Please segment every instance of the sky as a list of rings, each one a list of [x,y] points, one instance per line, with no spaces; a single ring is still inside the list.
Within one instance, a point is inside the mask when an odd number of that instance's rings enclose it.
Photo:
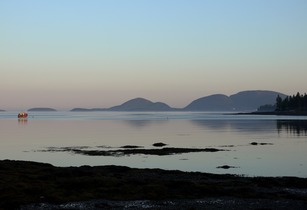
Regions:
[[[307,93],[307,0],[147,0],[0,0],[0,109],[11,110],[26,109],[34,107],[50,107],[63,110],[78,107],[91,108],[98,107],[107,108],[137,97],[143,97],[154,102],[161,101],[173,107],[184,107],[197,98],[218,93],[229,95],[245,90],[272,90],[291,95],[298,92]]]

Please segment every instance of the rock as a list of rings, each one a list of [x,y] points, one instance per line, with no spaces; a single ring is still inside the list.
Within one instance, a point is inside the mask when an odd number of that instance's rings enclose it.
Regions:
[[[217,168],[225,169],[236,168],[237,168],[237,167],[226,165],[222,165],[224,166],[218,166]]]
[[[119,147],[125,149],[130,149],[143,148],[142,146],[130,145],[127,145]]]
[[[249,144],[256,146],[257,145],[274,145],[271,143],[261,143],[253,142]]]
[[[153,146],[156,147],[163,147],[167,145],[167,144],[160,142],[158,143],[154,143]]]

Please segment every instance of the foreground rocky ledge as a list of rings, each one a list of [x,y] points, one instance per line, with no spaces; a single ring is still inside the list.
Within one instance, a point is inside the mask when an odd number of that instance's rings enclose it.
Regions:
[[[292,177],[246,177],[231,175],[220,175],[204,173],[174,171],[155,169],[136,169],[119,166],[100,166],[92,167],[88,166],[74,167],[55,167],[49,164],[21,161],[2,160],[0,164],[0,209],[113,209],[178,209],[178,206],[193,209],[203,208],[208,209],[257,209],[261,208],[272,209],[306,209],[307,203],[307,179]]]

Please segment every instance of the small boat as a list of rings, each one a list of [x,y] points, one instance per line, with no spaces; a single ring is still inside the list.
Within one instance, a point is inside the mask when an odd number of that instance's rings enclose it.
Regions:
[[[18,115],[18,119],[27,119],[28,118],[28,114],[25,112],[20,112]]]

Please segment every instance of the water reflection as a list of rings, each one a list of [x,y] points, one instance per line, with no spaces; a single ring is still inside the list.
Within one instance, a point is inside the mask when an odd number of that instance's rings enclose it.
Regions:
[[[18,124],[21,125],[26,125],[28,123],[28,119],[18,119]]]
[[[151,123],[152,125],[152,121],[148,120],[125,120],[124,122],[128,124],[130,126],[138,128],[149,126]]]
[[[241,132],[261,133],[273,130],[276,130],[276,120],[191,120],[192,123],[202,127],[205,129],[211,130],[222,131],[226,129],[233,130],[237,130]]]
[[[215,130],[225,130],[225,128],[229,127],[231,123],[231,121],[223,120],[191,120],[191,123],[194,124],[195,124],[206,129]]]
[[[154,124],[163,124],[169,122],[166,120],[124,120],[123,122],[128,125],[132,127],[139,128],[152,126],[150,125]]]
[[[284,131],[290,134],[294,134],[298,136],[307,136],[307,120],[191,120],[192,123],[202,127],[204,129],[219,131],[222,131],[226,129],[233,129],[237,130],[241,132],[260,133],[264,133],[270,131],[275,131],[279,133]]]
[[[280,131],[285,130],[287,133],[292,134],[299,136],[307,136],[307,121],[305,120],[277,120],[277,128],[278,132],[282,132]]]

